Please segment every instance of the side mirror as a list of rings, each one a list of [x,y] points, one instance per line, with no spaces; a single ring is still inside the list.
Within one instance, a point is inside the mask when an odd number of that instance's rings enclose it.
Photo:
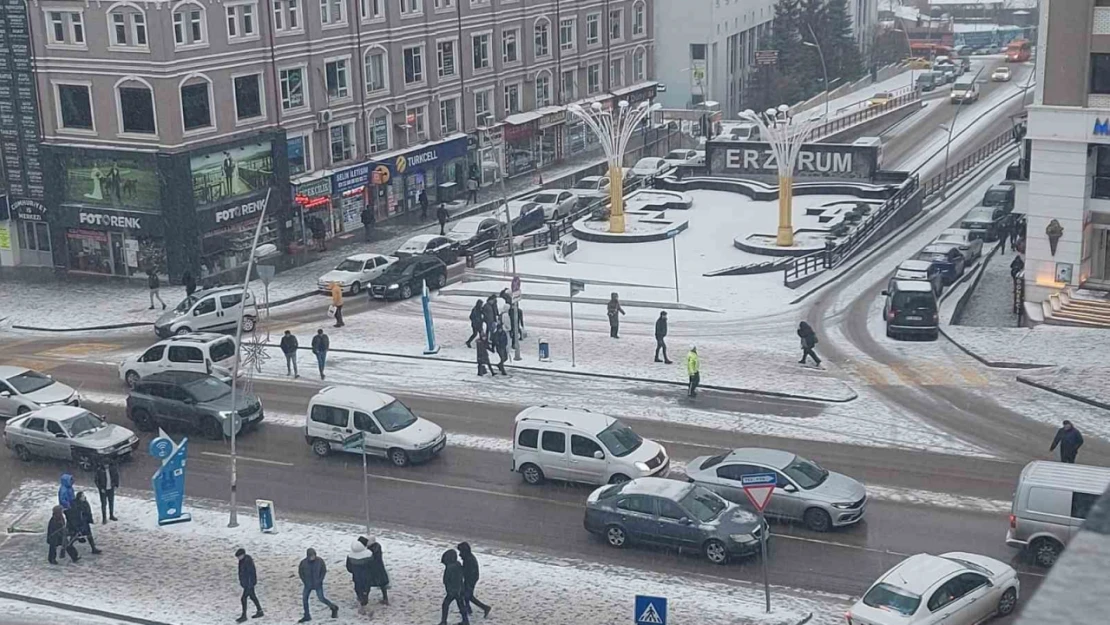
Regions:
[[[889,296],[889,291],[885,290],[884,289],[881,293],[882,296]]]
[[[596,450],[593,455],[594,458],[600,460],[604,459],[604,455],[602,451],[598,450]]]
[[[691,525],[692,523],[691,519],[687,517],[681,517],[683,518],[679,519],[679,523],[683,525]]]
[[[67,438],[67,435],[63,432],[58,432],[54,434],[56,438]]]
[[[0,397],[7,398],[11,397],[11,393],[7,390],[2,390],[4,391],[0,391]]]
[[[786,484],[782,486],[782,488],[785,492],[792,493],[793,493],[797,492],[797,488],[794,485],[790,484]]]
[[[193,316],[199,316],[200,312],[200,309],[198,308],[194,308],[192,312]]]

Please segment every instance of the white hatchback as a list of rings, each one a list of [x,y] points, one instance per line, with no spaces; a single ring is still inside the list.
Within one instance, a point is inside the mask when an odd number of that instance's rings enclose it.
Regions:
[[[982,239],[974,235],[972,230],[960,228],[947,228],[932,243],[949,243],[958,245],[961,252],[964,256],[968,264],[981,256],[982,252],[983,243]]]
[[[396,257],[374,254],[357,254],[347,258],[330,271],[318,278],[317,287],[319,292],[330,293],[332,283],[339,283],[343,292],[353,295],[360,293],[372,280],[380,275],[387,269],[389,265],[397,261]]]
[[[155,344],[140,354],[129,358],[121,362],[118,367],[119,377],[128,387],[134,389],[141,379],[158,372],[167,371],[193,371],[211,375],[225,382],[230,383],[235,365],[237,351],[235,338],[215,333],[194,333],[172,337]]]

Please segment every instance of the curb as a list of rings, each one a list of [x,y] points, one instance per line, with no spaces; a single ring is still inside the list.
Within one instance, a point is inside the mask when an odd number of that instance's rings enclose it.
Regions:
[[[49,607],[65,611],[106,618],[142,625],[168,625],[170,624],[138,617],[133,617],[110,612],[32,597],[4,591],[0,591],[0,598]]]
[[[685,382],[599,373],[550,369],[511,364],[512,361],[506,361],[506,367],[522,371],[604,379],[668,385],[683,388],[687,386]],[[799,394],[739,387],[701,384],[698,388],[726,392],[827,403],[848,403],[858,398],[858,393],[845,383],[844,385],[851,393],[851,397],[844,399],[823,398]],[[339,348],[328,349],[328,353],[338,353],[366,355],[424,361],[438,361],[459,364],[474,365],[475,361],[454,358],[391,353]],[[279,349],[279,345],[267,343],[268,348]],[[298,347],[299,350],[311,351],[309,347]]]
[[[1067,391],[1060,390],[1043,383],[1032,380],[1025,376],[1019,375],[1015,379],[1021,383],[1071,399],[1082,403],[1106,410],[1110,410],[1110,404],[1093,399]]]

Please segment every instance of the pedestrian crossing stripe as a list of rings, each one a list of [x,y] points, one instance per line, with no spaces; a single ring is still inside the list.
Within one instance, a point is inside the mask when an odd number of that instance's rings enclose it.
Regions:
[[[648,603],[646,608],[638,618],[637,623],[645,625],[663,625],[664,622],[659,615],[656,610],[653,603]]]

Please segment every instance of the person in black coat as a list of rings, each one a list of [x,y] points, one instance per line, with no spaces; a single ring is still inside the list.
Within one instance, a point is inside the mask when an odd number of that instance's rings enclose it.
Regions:
[[[449,214],[445,206],[441,204],[437,210],[437,219],[440,226],[440,236],[445,235],[445,227],[449,217]]]
[[[654,362],[663,362],[666,364],[672,364],[667,354],[667,347],[665,341],[668,331],[667,311],[661,311],[660,315],[655,324],[655,338],[657,343],[654,358]],[[660,359],[660,351],[662,351],[663,359]]]
[[[467,602],[463,569],[460,564],[455,550],[449,548],[441,555],[441,562],[444,566],[443,581],[445,596],[441,604],[441,620],[439,625],[446,625],[448,611],[451,604],[455,602],[460,612],[462,625],[469,625]]]
[[[485,376],[487,367],[491,376],[496,375],[493,370],[490,364],[489,353],[489,344],[485,334],[480,334],[476,343],[476,356],[479,376]]]
[[[497,299],[496,295],[489,295],[483,308],[483,318],[485,323],[487,336],[492,334],[496,327],[500,315],[498,310]]]
[[[337,618],[338,606],[327,598],[324,591],[324,581],[327,571],[326,565],[313,548],[308,548],[306,552],[306,556],[300,563],[298,567],[298,575],[303,584],[302,600],[304,615],[299,623],[312,621],[309,609],[309,599],[312,592],[316,593],[317,598],[331,610],[331,618]]]
[[[422,189],[418,195],[418,202],[421,208],[420,217],[422,221],[427,219],[427,215],[429,204],[428,198],[425,190]]]
[[[372,588],[377,587],[380,591],[382,596],[378,603],[384,605],[389,605],[388,595],[389,581],[388,574],[384,565],[381,545],[377,541],[363,537],[359,537],[359,542],[368,547],[371,554],[370,565],[369,586]]]
[[[813,350],[818,341],[815,332],[809,324],[804,321],[801,321],[797,330],[797,335],[800,339],[803,354],[802,359],[798,362],[805,365],[807,357],[812,357],[816,366],[820,366],[821,360]]]
[[[365,241],[369,242],[371,239],[371,232],[375,222],[375,218],[374,211],[369,207],[367,207],[362,210],[360,217],[361,223],[363,224]]]
[[[56,504],[53,508],[51,518],[48,523],[47,532],[47,539],[49,551],[48,562],[52,564],[57,564],[57,550],[61,547],[74,563],[79,560],[79,555],[68,539],[67,521],[62,506]]]
[[[264,614],[255,591],[257,583],[257,572],[252,557],[246,554],[245,549],[241,548],[236,550],[235,555],[238,560],[238,580],[242,589],[241,600],[241,614],[235,621],[241,623],[247,621],[247,602],[249,598],[254,604],[257,610],[251,618],[261,618]]]
[[[190,270],[186,269],[182,275],[181,281],[186,291],[187,297],[191,297],[196,290],[197,286],[195,279]]]
[[[479,565],[471,549],[470,545],[466,542],[462,542],[457,545],[458,551],[462,561],[462,567],[464,583],[464,588],[465,604],[468,611],[472,611],[470,605],[476,606],[483,611],[483,617],[488,617],[492,608],[475,597],[474,591],[479,578]]]
[[[73,506],[65,512],[69,528],[71,544],[77,542],[87,542],[91,549],[91,553],[95,555],[102,553],[95,545],[94,538],[90,527],[94,522],[91,507],[83,492],[77,492]]]
[[[1084,442],[1082,435],[1076,427],[1068,420],[1063,420],[1061,429],[1059,428],[1050,447],[1050,451],[1054,451],[1058,445],[1060,449],[1060,458],[1061,462],[1074,464],[1076,460],[1077,452]]]
[[[371,572],[373,555],[366,545],[367,539],[361,537],[352,543],[351,550],[346,559],[346,569],[351,574],[357,601],[360,605],[359,614],[365,614],[371,587]]]
[[[503,324],[498,324],[492,338],[493,345],[500,360],[496,365],[502,376],[508,376],[504,364],[508,358],[508,349],[509,339],[508,334],[505,330]],[[491,373],[493,371],[491,366]]]
[[[472,329],[472,333],[466,341],[467,348],[471,348],[473,340],[478,337],[481,333],[484,321],[483,301],[479,298],[471,311],[469,317]]]
[[[98,466],[95,473],[94,480],[98,492],[102,514],[102,524],[107,524],[108,520],[115,521],[119,520],[114,516],[114,495],[120,484],[119,472],[116,463],[110,460],[104,460]]]
[[[287,375],[291,375],[295,378],[299,378],[299,373],[297,369],[297,354],[299,346],[297,338],[292,334],[290,330],[285,330],[284,334],[280,342],[280,347],[285,357],[287,368]]]

